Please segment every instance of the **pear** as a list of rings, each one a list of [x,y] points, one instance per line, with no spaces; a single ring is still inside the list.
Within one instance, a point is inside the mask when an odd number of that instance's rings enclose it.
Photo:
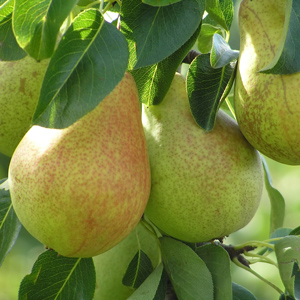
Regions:
[[[39,97],[40,90],[49,61],[50,60],[45,60],[38,62],[29,56],[17,61],[0,61],[0,104],[1,108],[0,113],[0,152],[8,156],[11,156],[24,135],[29,130]]]
[[[248,141],[263,154],[279,162],[292,165],[300,165],[300,99],[298,91],[300,80],[300,73],[289,75],[282,75],[266,74],[258,72],[271,63],[280,45],[284,26],[286,0],[280,0],[273,1],[265,0],[253,1],[245,0],[241,2],[239,13],[240,45],[240,55],[235,87],[234,103],[237,120],[241,130]]]
[[[12,203],[16,213],[22,224],[35,238],[64,256],[73,257],[92,257],[108,250],[123,240],[135,227],[143,214],[150,192],[150,170],[145,138],[141,121],[141,115],[137,88],[134,79],[130,74],[126,73],[123,79],[107,97],[101,101],[97,107],[70,126],[63,129],[51,129],[35,125],[26,134],[15,151],[9,167],[9,183]]]
[[[122,280],[129,264],[137,252],[140,249],[147,254],[151,261],[154,268],[159,263],[159,247],[155,236],[148,231],[140,222],[129,236],[128,236],[120,243],[108,251],[93,258],[96,272],[96,288],[94,298],[96,300],[126,300],[134,291],[133,289],[122,284]]]
[[[214,129],[208,134],[198,126],[194,120],[190,111],[184,78],[177,73],[164,100],[159,105],[148,107],[144,105],[142,119],[147,142],[151,169],[151,180],[152,184],[150,196],[145,212],[146,216],[164,233],[178,239],[188,242],[204,242],[217,238],[221,238],[245,226],[253,217],[258,207],[261,197],[263,185],[263,177],[261,160],[259,154],[246,140],[240,131],[236,122],[222,111],[218,112]]]

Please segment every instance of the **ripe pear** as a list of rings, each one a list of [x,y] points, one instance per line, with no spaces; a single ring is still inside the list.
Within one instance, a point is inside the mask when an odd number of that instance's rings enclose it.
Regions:
[[[8,156],[12,155],[15,149],[27,131],[29,130],[39,97],[40,90],[49,61],[50,60],[44,60],[39,62],[28,56],[18,61],[0,61],[0,104],[1,108],[0,113],[0,152]]]
[[[240,5],[239,14],[240,44],[240,55],[236,80],[234,102],[237,120],[241,130],[248,141],[263,154],[279,162],[292,165],[300,165],[300,99],[298,91],[300,80],[300,73],[289,75],[277,75],[260,73],[259,71],[268,65],[274,57],[280,45],[284,26],[286,0],[271,1],[267,0],[243,0]]]
[[[97,300],[126,300],[134,291],[133,289],[122,284],[122,280],[129,264],[137,252],[140,249],[147,254],[151,261],[154,268],[159,263],[159,249],[156,237],[152,234],[140,222],[129,236],[128,236],[120,243],[108,251],[93,258],[96,272],[96,287],[94,299]]]
[[[148,147],[150,161],[152,186],[149,200],[144,214],[159,228],[166,234],[178,239],[188,242],[204,242],[217,238],[221,238],[243,227],[252,219],[259,205],[263,186],[263,177],[261,160],[259,154],[246,140],[240,131],[236,122],[222,111],[218,112],[214,129],[208,134],[198,126],[194,120],[190,111],[184,78],[177,73],[165,98],[159,105],[148,107],[144,105],[142,119]]]
[[[101,101],[97,107],[70,126],[63,129],[50,129],[35,125],[26,134],[15,151],[9,167],[9,182],[12,204],[19,219],[26,229],[37,239],[63,256],[74,257],[92,257],[108,250],[120,242],[132,231],[139,221],[144,211],[150,192],[150,170],[145,138],[141,121],[141,115],[137,88],[134,79],[130,74],[126,73],[123,79],[107,97]]]

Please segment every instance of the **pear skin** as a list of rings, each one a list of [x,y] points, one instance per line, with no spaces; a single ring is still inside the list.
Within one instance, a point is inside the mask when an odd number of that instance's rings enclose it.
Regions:
[[[194,120],[190,111],[184,78],[177,73],[165,98],[159,105],[148,107],[143,104],[143,114],[142,119],[147,142],[150,161],[152,186],[149,200],[144,214],[160,229],[166,234],[178,239],[188,242],[205,242],[217,238],[221,238],[245,226],[253,217],[258,207],[261,197],[263,185],[263,174],[261,160],[259,154],[246,140],[240,131],[236,122],[222,111],[218,111],[215,128],[208,134],[198,126]]]
[[[18,61],[0,61],[0,104],[1,108],[0,113],[0,152],[8,156],[12,155],[15,149],[27,131],[29,130],[31,123],[39,98],[40,90],[49,61],[50,60],[44,60],[39,62],[28,56]]]
[[[240,44],[240,55],[235,86],[234,103],[237,120],[241,130],[248,141],[263,154],[277,161],[285,164],[296,165],[300,164],[300,99],[299,95],[300,73],[289,75],[260,74],[259,71],[268,65],[274,57],[281,41],[284,25],[286,0],[271,1],[267,0],[243,0],[240,5],[239,14]]]
[[[153,267],[156,267],[159,261],[159,248],[157,238],[152,234],[140,222],[135,229],[120,243],[108,251],[93,258],[96,272],[96,288],[94,298],[96,300],[126,300],[135,290],[122,284],[123,275],[124,276],[129,264],[139,249],[145,252],[152,262]]]
[[[141,115],[137,88],[134,79],[130,74],[126,73],[123,79],[107,97],[99,103],[97,107],[70,126],[63,129],[50,129],[35,125],[26,134],[15,151],[9,169],[9,183],[12,202],[16,213],[22,224],[35,238],[64,256],[73,257],[92,257],[108,250],[123,240],[137,225],[144,211],[150,193],[150,170],[145,138],[141,121]]]

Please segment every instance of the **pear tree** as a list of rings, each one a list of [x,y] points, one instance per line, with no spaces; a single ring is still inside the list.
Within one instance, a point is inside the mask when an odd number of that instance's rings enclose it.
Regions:
[[[300,232],[296,208],[291,221],[286,212],[292,204],[273,185],[271,164],[281,168],[288,165],[300,166],[299,80],[300,76],[300,7],[296,0],[16,0],[7,0],[0,4],[0,245],[0,298],[36,300],[48,299],[121,300],[221,300],[300,299]],[[27,265],[21,271],[14,266],[23,264],[26,259]],[[14,273],[13,284],[7,269]],[[274,270],[268,274],[263,271],[270,267]]]

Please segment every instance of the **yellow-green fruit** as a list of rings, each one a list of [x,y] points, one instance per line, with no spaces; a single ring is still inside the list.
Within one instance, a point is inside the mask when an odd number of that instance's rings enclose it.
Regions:
[[[64,129],[50,129],[35,125],[26,134],[18,146],[12,158],[9,169],[9,183],[12,202],[16,213],[24,227],[37,239],[63,256],[78,257],[90,257],[105,252],[120,242],[132,231],[139,221],[144,211],[150,193],[150,170],[145,138],[142,126],[137,88],[134,79],[130,74],[126,73],[123,79],[115,88],[97,107],[70,126]]]
[[[94,299],[97,300],[126,300],[134,291],[133,289],[122,284],[122,280],[129,264],[136,253],[140,249],[147,254],[151,261],[154,268],[158,264],[159,256],[159,248],[156,239],[143,225],[139,223],[132,233],[124,240],[113,248],[106,252],[93,258],[96,271],[96,289]]]
[[[223,112],[219,111],[216,120],[215,127],[212,132],[207,133],[196,125],[190,111],[184,78],[177,73],[165,98],[159,105],[149,107],[143,106],[143,115],[142,119],[148,147],[150,161],[152,186],[149,200],[145,213],[147,217],[165,233],[178,239],[189,242],[201,242],[223,237],[245,226],[254,216],[260,201],[263,185],[263,177],[261,161],[258,153],[244,138],[235,121]]]
[[[49,60],[44,60],[39,62],[28,56],[18,61],[0,61],[0,136],[0,152],[8,156],[12,155],[16,147],[30,127],[31,121],[35,111],[37,103],[39,99],[40,90]]]
[[[254,147],[267,156],[282,163],[294,165],[300,164],[300,98],[299,94],[300,78],[300,73],[289,75],[260,74],[259,71],[268,65],[274,57],[280,45],[284,26],[286,0],[280,0],[273,1],[267,0],[245,0],[241,2],[239,13],[240,45],[240,55],[236,80],[234,101],[237,120],[241,130],[246,138]]]

